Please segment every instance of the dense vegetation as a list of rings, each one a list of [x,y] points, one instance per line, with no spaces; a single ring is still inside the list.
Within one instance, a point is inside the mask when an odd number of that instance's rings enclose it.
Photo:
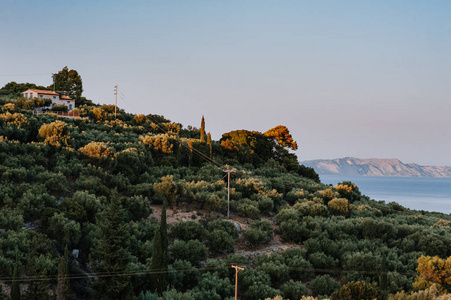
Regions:
[[[10,292],[0,291],[0,298],[23,299],[175,299],[232,299],[234,295],[235,273],[230,264],[243,266],[245,270],[238,273],[240,299],[261,299],[282,296],[286,299],[299,299],[304,296],[324,297],[332,295],[332,299],[367,299],[378,298],[408,299],[410,292],[440,294],[451,290],[451,216],[442,214],[409,210],[395,203],[376,202],[361,194],[352,182],[344,182],[334,187],[322,184],[314,170],[300,165],[295,154],[288,150],[299,148],[286,127],[278,126],[264,133],[242,130],[225,133],[220,141],[212,141],[203,116],[200,129],[182,126],[157,115],[133,115],[120,110],[115,118],[113,105],[96,105],[77,94],[83,105],[78,106],[79,119],[60,118],[51,114],[33,115],[31,108],[46,105],[37,99],[27,100],[16,97],[32,85],[10,83],[0,90],[0,202],[0,278]],[[192,212],[192,219],[167,225],[165,208]],[[230,193],[230,215],[243,226],[244,230],[225,218],[228,206],[225,168],[233,169]],[[280,239],[289,247],[278,247],[269,255],[264,249]],[[159,218],[149,218],[153,207],[163,208]]]

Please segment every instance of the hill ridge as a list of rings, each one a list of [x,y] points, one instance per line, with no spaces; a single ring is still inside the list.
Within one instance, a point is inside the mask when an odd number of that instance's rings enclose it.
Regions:
[[[451,166],[424,166],[414,163],[404,163],[396,158],[369,158],[363,159],[351,157],[343,157],[345,158],[311,160],[300,162],[308,167],[314,168],[317,173],[321,175],[343,175],[366,176],[387,176],[410,177],[439,177],[437,178],[451,177]]]

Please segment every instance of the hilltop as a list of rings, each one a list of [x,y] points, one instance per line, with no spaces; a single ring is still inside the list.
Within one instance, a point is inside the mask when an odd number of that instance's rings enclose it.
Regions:
[[[303,164],[314,169],[319,175],[345,175],[354,176],[358,175],[363,176],[387,176],[410,177],[451,177],[451,167],[447,166],[440,167],[436,166],[423,166],[413,163],[409,163],[405,164],[398,159],[378,159],[374,158],[366,159],[362,159],[350,157],[329,160],[323,159],[306,161],[300,162]]]
[[[285,126],[279,125],[263,133],[244,129],[224,133],[219,141],[212,140],[208,132],[208,119],[200,118],[200,127],[185,126],[155,114],[131,114],[110,105],[94,105],[87,99],[77,103],[78,118],[63,118],[49,111],[35,115],[32,109],[45,105],[38,99],[13,98],[5,92],[0,104],[0,270],[1,282],[12,296],[20,292],[29,299],[51,299],[56,294],[61,299],[117,299],[233,299],[235,278],[231,264],[245,267],[239,274],[239,297],[245,300],[263,299],[280,295],[287,299],[297,299],[309,295],[316,297],[335,295],[350,289],[365,290],[371,298],[414,289],[426,289],[433,281],[428,276],[437,270],[427,270],[431,259],[442,260],[451,256],[451,215],[409,210],[398,204],[373,201],[361,193],[356,185],[347,181],[334,186],[322,184],[313,169],[299,164],[296,154],[287,151],[299,148]],[[226,170],[232,170],[229,203]],[[446,282],[438,282],[440,290],[447,289]],[[230,220],[225,216],[230,203]]]

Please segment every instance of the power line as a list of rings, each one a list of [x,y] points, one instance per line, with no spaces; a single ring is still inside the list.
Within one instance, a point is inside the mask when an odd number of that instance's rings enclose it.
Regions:
[[[420,217],[432,220],[441,221],[439,220],[446,221],[450,221],[448,220],[436,217],[416,214],[412,212],[399,211],[397,210],[371,205],[371,207],[384,211],[391,212],[391,213],[400,214],[413,217]],[[196,149],[192,148],[194,154],[195,154],[207,161],[215,165],[216,167],[221,168],[221,165],[220,165],[212,159]],[[266,188],[268,184],[272,187],[286,188],[286,186],[283,186],[275,182],[262,182]],[[149,116],[156,125],[164,132],[168,134],[169,132],[163,127],[161,125],[152,115]],[[181,145],[187,148],[191,151],[191,149],[182,142]],[[326,184],[320,183],[326,186]],[[257,175],[255,176],[262,177]],[[269,181],[271,180],[266,179]]]
[[[211,271],[228,269],[228,267],[193,267],[189,268],[178,268],[170,270],[166,269],[149,269],[126,272],[107,272],[78,274],[70,274],[64,277],[70,279],[101,278],[122,277],[126,277],[140,275],[163,274],[189,272],[194,269],[207,272]],[[341,274],[356,273],[370,275],[384,275],[395,272],[401,275],[414,276],[419,274],[415,272],[382,271],[376,270],[367,271],[369,270],[358,270],[352,269],[348,270],[340,269],[310,268],[291,267],[286,265],[264,266],[256,266],[250,267],[248,264],[248,269],[263,270],[274,270],[285,269],[290,271],[307,272],[327,273],[332,274]],[[15,279],[21,282],[23,282],[58,280],[58,275],[40,275],[38,276],[30,276],[23,278]],[[0,277],[0,280],[4,282],[12,282],[15,278],[9,277]]]
[[[12,76],[16,77],[23,76],[35,76],[48,75],[52,73],[35,73],[33,74],[0,74],[1,77],[7,77]]]

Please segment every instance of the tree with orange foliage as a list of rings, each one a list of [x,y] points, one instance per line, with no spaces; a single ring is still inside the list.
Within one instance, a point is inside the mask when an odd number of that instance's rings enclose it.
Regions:
[[[275,139],[282,146],[290,148],[297,151],[298,147],[296,141],[294,141],[287,127],[282,125],[279,125],[265,132],[264,135]]]
[[[432,257],[421,255],[418,260],[418,266],[417,271],[421,274],[416,277],[415,281],[413,284],[414,288],[421,290],[428,288],[435,283],[440,291],[442,293],[446,293],[451,291],[451,256],[446,259],[442,259],[437,256]]]

